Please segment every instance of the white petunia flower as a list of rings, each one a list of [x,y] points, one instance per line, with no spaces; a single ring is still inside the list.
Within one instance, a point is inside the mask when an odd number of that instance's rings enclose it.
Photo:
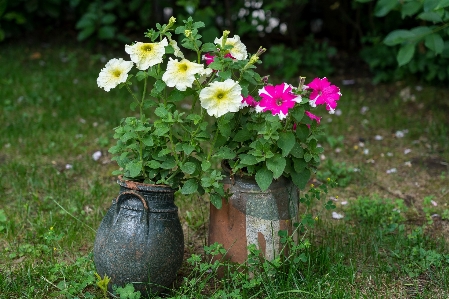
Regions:
[[[213,82],[207,87],[202,90],[199,95],[201,106],[206,109],[207,113],[212,116],[219,117],[229,112],[237,112],[240,108],[243,98],[241,94],[242,89],[238,82],[231,80],[233,79],[228,79],[223,82]]]
[[[178,43],[174,40],[170,40],[169,44],[173,47],[174,51],[174,55],[177,57],[182,58],[184,58],[184,56],[182,52],[181,51],[181,50],[177,44]]]
[[[161,63],[163,60],[163,56],[165,53],[165,48],[168,44],[167,40],[165,37],[161,42],[157,43],[146,43],[138,42],[133,45],[125,45],[125,52],[130,54],[131,59],[136,65],[139,70],[145,70],[154,65]]]
[[[204,75],[211,72],[207,72],[202,64],[194,63],[186,59],[183,59],[180,61],[170,58],[167,65],[167,71],[163,74],[162,79],[168,87],[174,87],[181,91],[185,91],[187,87],[191,87],[195,79],[195,74]]]
[[[114,58],[109,61],[106,65],[100,72],[99,76],[97,79],[97,83],[98,87],[102,88],[108,92],[113,88],[115,88],[118,84],[126,82],[127,77],[129,72],[133,66],[133,62],[129,61],[126,61],[121,58],[118,59]]]
[[[243,60],[247,58],[247,50],[245,45],[240,41],[240,37],[238,35],[234,35],[234,37],[232,38],[227,38],[226,41],[226,45],[230,45],[234,47],[229,50],[229,51],[233,58],[237,59],[238,60]],[[223,37],[219,38],[221,39],[216,38],[214,41],[215,44],[222,45],[222,41]]]

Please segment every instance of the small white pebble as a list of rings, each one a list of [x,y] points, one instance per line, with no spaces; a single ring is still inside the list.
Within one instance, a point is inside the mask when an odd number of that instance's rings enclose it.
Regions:
[[[12,144],[8,143],[4,145],[5,148],[9,148],[12,146],[10,145]]]
[[[384,139],[383,138],[381,135],[376,135],[374,138],[374,139],[379,141]]]
[[[332,212],[332,218],[335,219],[340,219],[344,218],[344,215],[340,214],[336,212]]]
[[[397,169],[396,168],[392,168],[386,171],[387,174],[396,173],[397,171]]]
[[[365,114],[369,109],[369,107],[365,106],[363,106],[360,111],[361,114]]]
[[[353,172],[359,172],[362,171],[358,168],[355,168],[354,167]]]
[[[92,127],[97,127],[98,126],[98,122],[94,122],[92,125],[94,126]]]
[[[437,218],[441,216],[438,214],[433,214],[432,213],[431,218]]]
[[[336,109],[335,114],[337,116],[341,116],[342,114],[342,110],[340,109]]]
[[[333,201],[338,201],[338,199],[336,197],[332,196],[330,196],[329,199]]]
[[[374,164],[375,162],[375,160],[373,159],[368,159],[367,161],[366,159],[366,163]]]
[[[406,161],[404,164],[405,166],[409,167],[413,166],[412,165],[410,161]]]
[[[399,213],[402,212],[397,208],[395,208],[391,211]]]
[[[93,161],[94,160],[96,161],[99,160],[102,155],[101,151],[96,151],[96,152],[92,154]]]
[[[403,138],[405,135],[403,131],[397,131],[395,134],[396,137],[399,138]]]
[[[83,137],[83,134],[76,134],[75,137],[76,138],[78,139]]]
[[[73,165],[69,164],[66,164],[65,166],[65,170],[66,168],[68,170],[73,168]]]
[[[321,160],[325,160],[326,158],[327,157],[323,154],[321,154],[320,157]]]
[[[86,120],[82,118],[80,118],[79,121],[80,123],[85,124],[86,122]]]
[[[358,146],[360,147],[364,147],[366,145],[362,142],[359,142]]]
[[[74,80],[73,78],[73,84],[78,84],[79,80],[75,78]]]
[[[336,148],[335,151],[335,153],[340,153],[341,152],[341,148]]]
[[[411,149],[405,149],[404,152],[405,155],[409,154],[411,151]]]
[[[388,157],[392,157],[393,155],[393,153],[389,152],[387,154]]]
[[[341,201],[341,205],[347,205],[349,203],[347,201],[343,201],[342,203]]]
[[[367,155],[369,154],[369,149],[364,149],[363,152],[366,156]]]
[[[433,200],[431,200],[431,204],[434,206],[438,206],[438,204]]]

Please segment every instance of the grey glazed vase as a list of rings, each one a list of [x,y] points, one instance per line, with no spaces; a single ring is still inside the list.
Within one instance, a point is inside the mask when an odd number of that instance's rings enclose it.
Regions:
[[[112,292],[112,284],[122,287],[129,283],[133,283],[135,290],[139,290],[142,294],[159,293],[170,288],[183,261],[184,249],[184,237],[178,214],[178,210],[174,203],[174,190],[164,185],[152,185],[123,180],[119,178],[118,182],[120,189],[118,197],[114,199],[112,204],[97,230],[94,246],[94,261],[98,274],[103,278],[105,274],[111,278],[108,288]]]

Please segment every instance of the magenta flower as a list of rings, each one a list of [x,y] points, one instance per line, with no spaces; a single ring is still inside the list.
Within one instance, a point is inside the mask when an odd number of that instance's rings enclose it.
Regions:
[[[242,107],[256,107],[258,104],[251,95],[247,95],[249,96],[243,98],[242,103]]]
[[[268,85],[263,88],[259,90],[259,94],[262,98],[257,107],[256,106],[256,111],[271,111],[273,115],[278,115],[280,119],[284,119],[288,115],[288,110],[294,107],[296,102],[297,103],[301,102],[301,97],[296,95],[292,93],[292,87],[286,83],[282,83],[282,84],[274,86]]]
[[[327,109],[329,113],[333,114],[337,105],[337,101],[339,100],[341,95],[340,90],[337,86],[331,84],[326,77],[322,78],[324,79],[316,78],[309,84],[308,83],[308,88],[311,88],[313,90],[310,95],[310,102],[309,102],[312,107],[316,107],[318,105],[325,104]]]
[[[215,61],[214,60],[216,56],[212,55],[213,54],[205,53],[207,54],[203,55],[203,59],[205,60],[206,65],[208,65]],[[235,59],[230,53],[226,53],[224,57],[226,58],[230,58]]]
[[[308,111],[305,111],[305,113],[311,120],[315,120],[317,123],[318,124],[320,123],[321,117],[319,117],[315,115]]]
[[[205,61],[206,65],[207,65],[211,64],[214,60],[215,56],[208,53],[206,53],[203,57],[203,58]]]

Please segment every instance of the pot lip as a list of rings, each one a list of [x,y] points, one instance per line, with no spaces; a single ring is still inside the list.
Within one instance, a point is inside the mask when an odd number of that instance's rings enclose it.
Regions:
[[[123,175],[121,175],[117,177],[117,182],[120,186],[125,187],[129,189],[136,190],[159,192],[174,192],[174,189],[172,188],[168,185],[160,184],[151,184],[143,183],[135,181],[123,179]]]

